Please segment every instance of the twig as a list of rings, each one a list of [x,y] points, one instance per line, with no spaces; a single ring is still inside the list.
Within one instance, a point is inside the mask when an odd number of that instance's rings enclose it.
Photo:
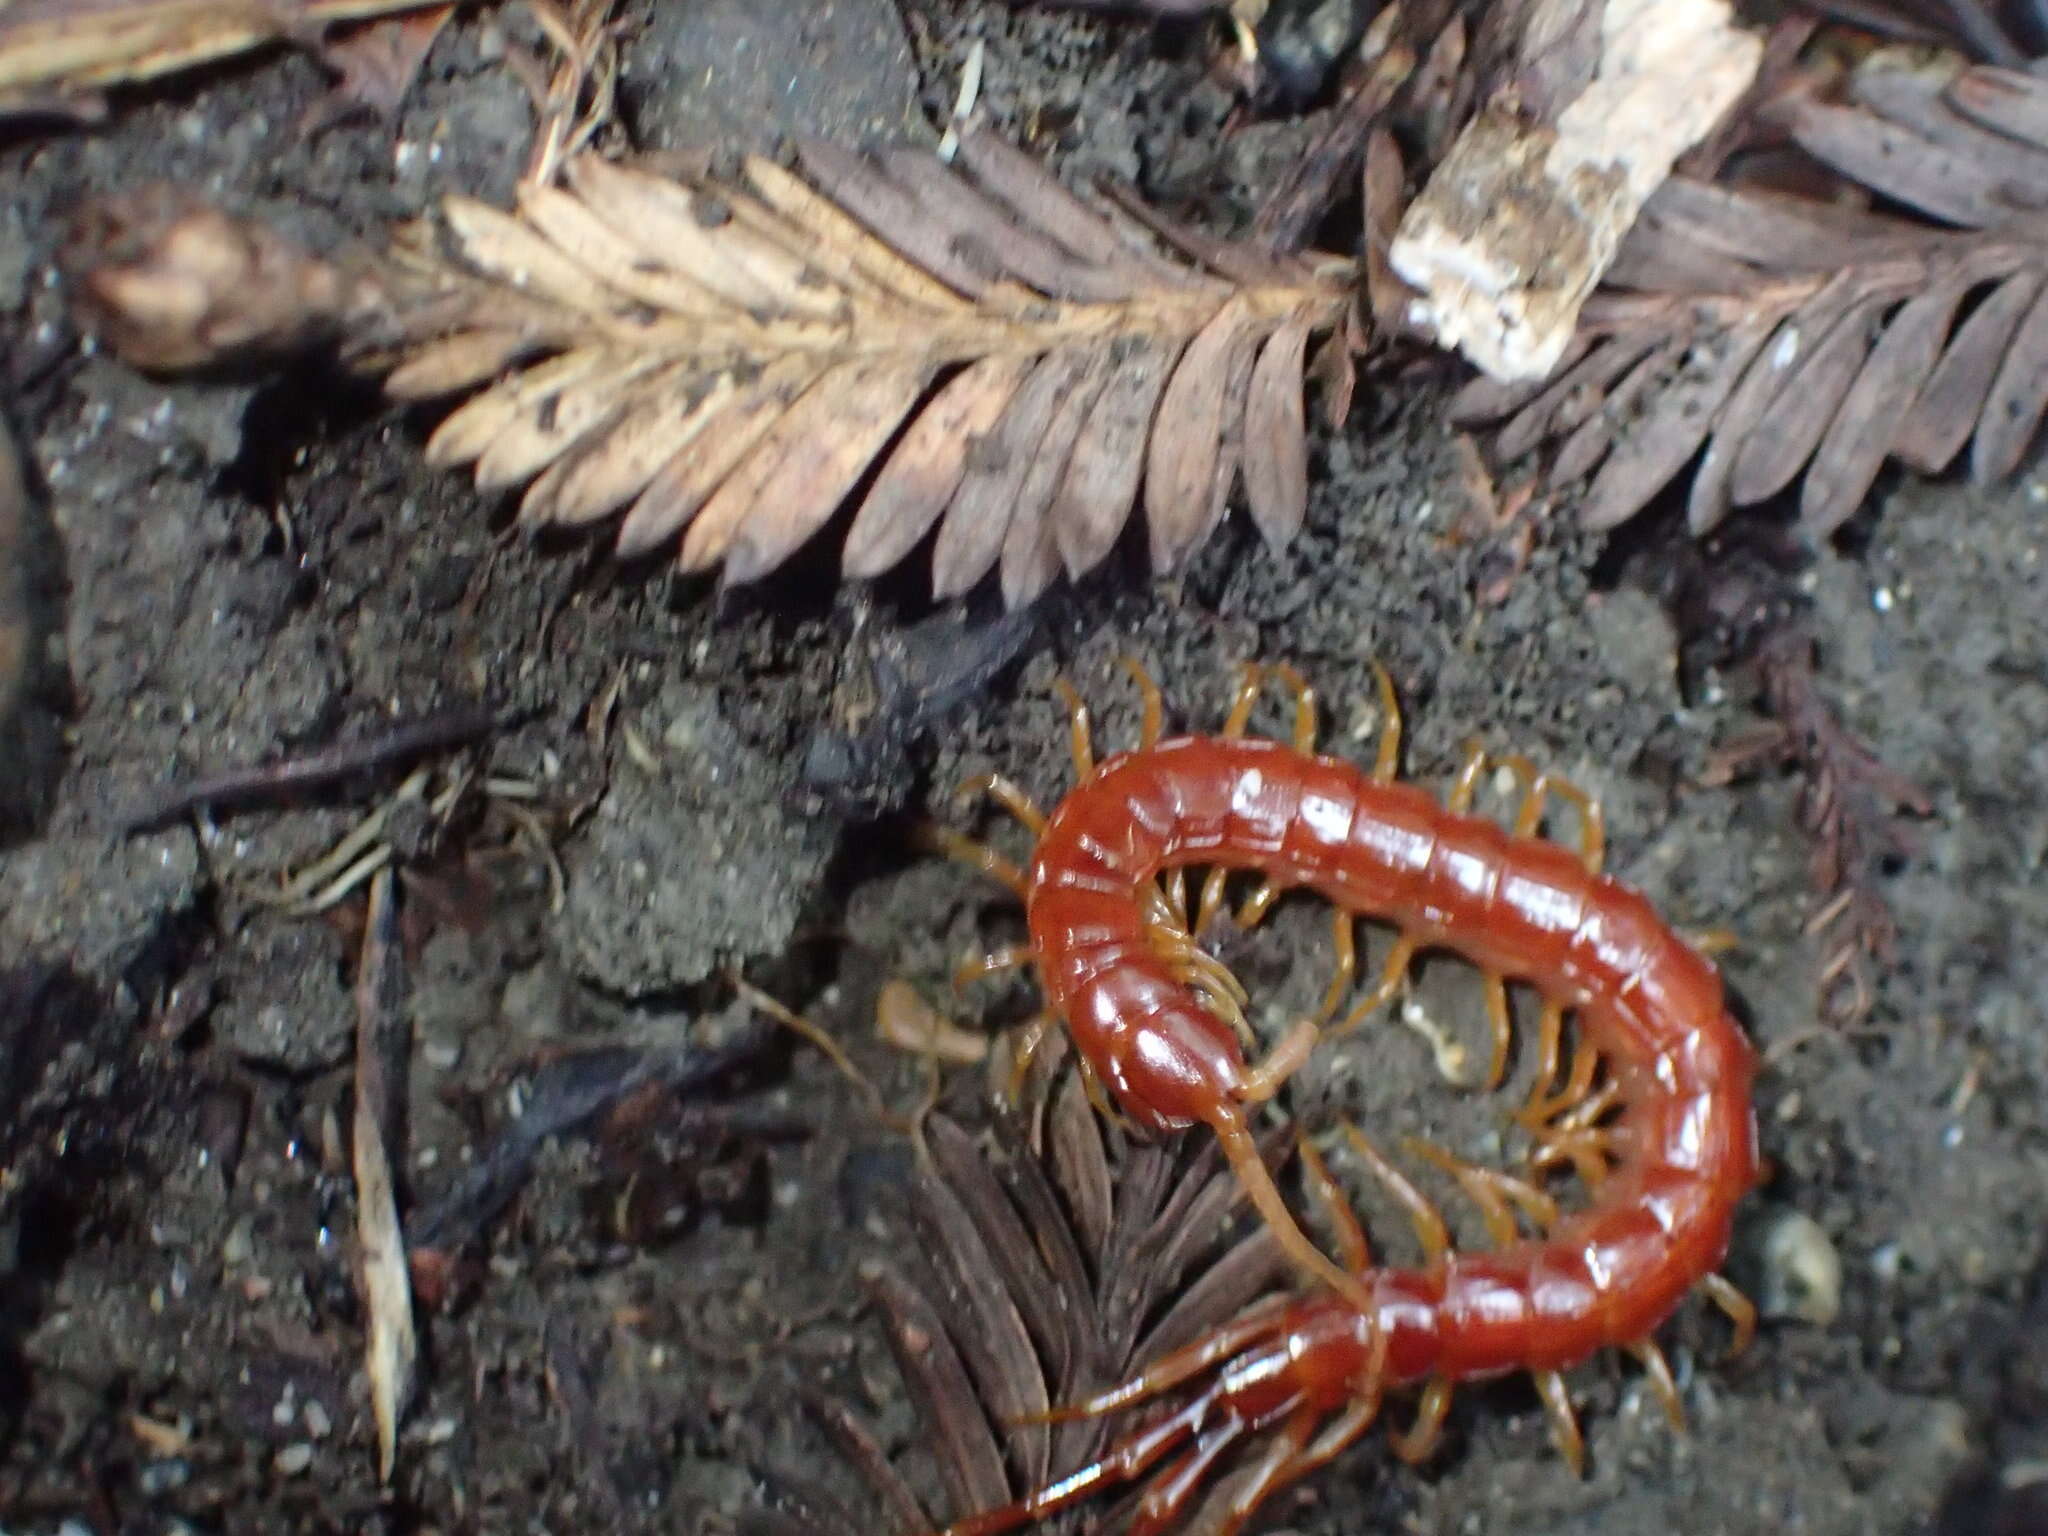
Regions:
[[[507,723],[507,718],[488,705],[464,704],[402,723],[377,736],[322,748],[298,757],[217,772],[167,789],[122,815],[119,828],[125,835],[154,829],[195,810],[221,811],[267,801],[333,783],[372,769],[478,740]]]
[[[411,1392],[417,1349],[409,1274],[392,1167],[393,1144],[402,1143],[404,1066],[407,1038],[402,1009],[403,953],[391,872],[380,871],[371,884],[368,916],[355,991],[358,1020],[353,1150],[357,1197],[357,1233],[361,1288],[369,1322],[365,1356],[377,1433],[379,1477],[388,1483],[394,1466],[398,1422]]]
[[[417,1260],[447,1259],[479,1233],[510,1202],[528,1176],[540,1147],[549,1139],[582,1127],[634,1092],[652,1085],[669,1094],[686,1094],[702,1088],[756,1057],[775,1034],[774,1024],[752,1020],[721,1045],[707,1047],[689,1042],[646,1050],[603,1048],[557,1059],[535,1073],[521,1115],[502,1130],[494,1144],[480,1153],[460,1182],[420,1216],[414,1225],[414,1253]]]

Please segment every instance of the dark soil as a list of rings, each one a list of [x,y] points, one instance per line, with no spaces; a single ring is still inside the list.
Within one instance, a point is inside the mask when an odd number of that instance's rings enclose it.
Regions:
[[[908,1145],[818,1053],[779,1036],[748,1073],[541,1149],[525,1189],[453,1266],[445,1305],[422,1312],[423,1368],[390,1489],[377,1481],[353,1262],[348,1146],[361,892],[311,920],[281,913],[272,895],[390,795],[397,778],[127,837],[119,813],[169,780],[324,745],[483,695],[518,713],[470,763],[532,799],[468,790],[442,825],[415,804],[397,817],[412,1038],[406,1209],[432,1211],[498,1139],[550,1059],[598,1046],[671,1051],[734,1029],[727,966],[806,1009],[903,1110],[923,1092],[922,1065],[873,1037],[876,990],[902,976],[975,1029],[1028,1011],[1022,985],[948,993],[950,968],[1017,928],[1001,889],[918,851],[909,829],[966,775],[998,768],[1048,800],[1069,780],[1058,674],[1095,701],[1105,741],[1135,724],[1122,655],[1142,659],[1189,725],[1217,721],[1241,658],[1292,658],[1321,686],[1331,747],[1370,754],[1373,658],[1392,669],[1409,716],[1408,772],[1441,783],[1468,738],[1529,753],[1601,797],[1614,866],[1682,927],[1736,932],[1725,968],[1768,1064],[1758,1103],[1773,1180],[1746,1208],[1729,1272],[1776,1313],[1740,1360],[1703,1305],[1666,1330],[1692,1425],[1675,1438],[1631,1362],[1594,1361],[1572,1376],[1592,1455],[1583,1481],[1558,1462],[1526,1383],[1462,1393],[1440,1456],[1411,1471],[1373,1439],[1275,1502],[1261,1528],[1457,1534],[1977,1531],[2048,1456],[2048,979],[2048,564],[2039,478],[1996,492],[1902,484],[1806,576],[1824,686],[1852,727],[1935,801],[1881,887],[1900,934],[1859,1027],[1821,1024],[1795,779],[1697,787],[1711,750],[1756,719],[1740,671],[1680,693],[1677,630],[1626,560],[1573,532],[1568,508],[1506,534],[1474,533],[1432,374],[1413,376],[1317,440],[1308,528],[1278,557],[1234,518],[1180,579],[1151,582],[1133,558],[1047,605],[1029,632],[990,631],[986,612],[928,615],[909,580],[834,592],[824,556],[747,593],[609,568],[576,542],[536,547],[419,452],[430,423],[314,366],[249,381],[149,382],[80,344],[52,265],[68,215],[84,201],[170,178],[320,242],[378,234],[451,190],[508,198],[531,124],[502,48],[530,42],[511,12],[453,23],[398,119],[298,130],[328,85],[313,59],[281,53],[119,98],[99,130],[14,127],[0,144],[0,395],[38,493],[0,576],[0,623],[38,626],[24,704],[8,724],[0,873],[0,1526],[9,1532],[731,1531],[781,1474],[855,1489],[795,1407],[800,1385],[847,1396],[904,1442],[918,1433],[856,1277],[862,1257],[889,1249]],[[1236,124],[1206,28],[1059,17],[970,0],[803,3],[633,7],[622,111],[643,148],[782,130],[932,140],[973,39],[988,44],[983,102],[1070,177],[1113,175],[1214,229],[1241,222],[1308,131],[1298,118]],[[1320,1057],[1289,1103],[1484,1155],[1498,1106],[1444,1082],[1422,1037],[1382,1021]],[[954,657],[994,657],[931,736],[867,735],[880,659],[933,641]],[[1330,965],[1325,915],[1299,900],[1235,955],[1267,1024],[1314,1004]],[[1420,1000],[1473,1050],[1483,1039],[1467,976],[1432,967]],[[983,1082],[969,1069],[945,1085],[952,1112],[983,1124]],[[1841,1269],[1834,1316],[1801,1282],[1832,1253]]]

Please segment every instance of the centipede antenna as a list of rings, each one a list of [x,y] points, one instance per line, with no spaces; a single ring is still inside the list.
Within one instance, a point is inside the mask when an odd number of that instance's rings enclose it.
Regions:
[[[1070,748],[1078,783],[1086,782],[1094,774],[1095,760],[1092,738],[1092,723],[1088,706],[1078,690],[1065,677],[1057,677],[1052,684],[1068,708]]]
[[[736,995],[750,1006],[815,1046],[840,1073],[866,1096],[877,1119],[892,1130],[915,1137],[919,1129],[915,1122],[895,1114],[879,1087],[859,1069],[830,1033],[769,994],[747,982],[736,970],[727,971],[727,980]]]
[[[1370,1313],[1373,1300],[1360,1278],[1344,1271],[1318,1249],[1301,1228],[1280,1193],[1238,1106],[1220,1105],[1206,1118],[1245,1194],[1282,1249],[1300,1270],[1322,1285],[1329,1286],[1362,1311]]]
[[[1139,750],[1150,750],[1162,736],[1164,717],[1164,706],[1160,688],[1143,664],[1133,656],[1125,655],[1119,659],[1121,665],[1134,682],[1140,694],[1141,704],[1141,716]]]
[[[1563,1377],[1557,1370],[1533,1371],[1531,1375],[1548,1420],[1553,1443],[1575,1477],[1583,1477],[1585,1468],[1584,1443]]]
[[[1392,677],[1384,665],[1374,660],[1372,664],[1381,715],[1381,730],[1372,776],[1378,783],[1392,782],[1397,775],[1403,731],[1403,718]]]

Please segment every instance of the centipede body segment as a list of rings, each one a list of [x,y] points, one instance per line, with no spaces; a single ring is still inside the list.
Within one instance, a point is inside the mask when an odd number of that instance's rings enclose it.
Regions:
[[[1140,748],[1095,764],[1083,710],[1075,706],[1074,751],[1082,782],[1047,816],[1007,784],[996,789],[1038,836],[1027,869],[1016,870],[962,842],[953,850],[1012,880],[1026,901],[1030,957],[1081,1058],[1126,1118],[1160,1132],[1204,1123],[1217,1135],[1257,1208],[1316,1288],[1289,1304],[1269,1307],[1073,1411],[1096,1414],[1202,1378],[1208,1381],[1178,1411],[1115,1444],[1101,1461],[1013,1505],[956,1525],[951,1536],[990,1536],[1107,1486],[1153,1473],[1133,1530],[1166,1530],[1219,1457],[1263,1433],[1263,1449],[1227,1518],[1233,1530],[1268,1493],[1319,1464],[1372,1423],[1388,1388],[1422,1386],[1421,1416],[1396,1447],[1420,1455],[1433,1443],[1455,1382],[1531,1371],[1568,1458],[1581,1455],[1559,1371],[1608,1346],[1635,1351],[1674,1413],[1677,1395],[1651,1337],[1692,1288],[1703,1285],[1747,1331],[1747,1304],[1718,1278],[1736,1207],[1757,1180],[1752,1050],[1726,1008],[1719,974],[1630,887],[1599,871],[1601,830],[1590,798],[1511,759],[1526,793],[1512,831],[1468,810],[1485,757],[1474,751],[1445,805],[1392,778],[1399,718],[1382,674],[1388,724],[1373,771],[1313,751],[1314,696],[1289,670],[1276,669],[1297,693],[1296,740],[1286,744],[1243,735],[1259,674],[1249,676],[1221,736],[1159,737],[1157,692],[1144,677],[1146,723]],[[1486,976],[1498,1080],[1512,1027],[1504,987],[1518,981],[1541,995],[1538,1086],[1522,1118],[1538,1136],[1538,1162],[1570,1164],[1595,1188],[1591,1207],[1564,1215],[1533,1184],[1435,1156],[1485,1212],[1495,1248],[1453,1252],[1440,1220],[1360,1134],[1353,1145],[1411,1213],[1426,1256],[1421,1268],[1379,1268],[1310,1150],[1306,1165],[1342,1239],[1341,1268],[1303,1235],[1250,1142],[1248,1108],[1274,1092],[1316,1039],[1317,1021],[1305,1020],[1258,1066],[1247,1058],[1236,1000],[1162,908],[1161,879],[1193,865],[1263,874],[1253,918],[1285,889],[1310,888],[1338,909],[1339,974],[1326,1015],[1356,967],[1348,920],[1373,917],[1401,931],[1384,974],[1346,1026],[1394,994],[1414,953],[1435,948],[1459,953]],[[1578,851],[1533,836],[1549,794],[1578,801],[1585,831]],[[1578,1048],[1561,1091],[1563,1016],[1577,1010]],[[1213,876],[1201,905],[1213,909],[1223,887]]]

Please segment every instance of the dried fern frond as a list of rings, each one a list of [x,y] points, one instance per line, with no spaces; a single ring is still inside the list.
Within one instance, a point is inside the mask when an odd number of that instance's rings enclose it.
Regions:
[[[962,135],[956,171],[923,151],[865,155],[817,142],[799,150],[801,175],[763,157],[673,180],[585,156],[569,163],[562,187],[524,187],[516,215],[453,198],[443,217],[455,261],[423,248],[413,254],[435,295],[406,317],[404,346],[384,359],[393,395],[422,399],[485,386],[444,421],[427,446],[434,462],[473,465],[480,489],[527,486],[519,514],[528,524],[590,524],[620,512],[618,553],[638,556],[679,537],[681,567],[749,582],[780,565],[858,492],[843,559],[848,576],[873,576],[903,561],[935,528],[932,585],[941,598],[966,591],[995,568],[1011,605],[1104,559],[1142,496],[1156,567],[1176,567],[1216,524],[1240,473],[1256,526],[1277,544],[1299,527],[1306,501],[1302,358],[1309,339],[1336,326],[1348,299],[1351,263],[1210,242],[1169,259],[1127,221],[1072,194],[1021,152],[979,128]]]
[[[1674,177],[1653,196],[1560,368],[1538,386],[1471,385],[1452,406],[1462,424],[1493,424],[1492,451],[1504,460],[1547,449],[1552,489],[1592,479],[1581,510],[1589,526],[1608,529],[1630,517],[1698,457],[1689,495],[1689,525],[1704,533],[1735,508],[1777,496],[1800,478],[1800,526],[1811,538],[1828,535],[1854,512],[1888,458],[1928,474],[1945,469],[1969,444],[1971,476],[1982,483],[2013,472],[2037,432],[2048,394],[2048,81],[1991,67],[1899,68],[1880,56],[1853,76],[1843,101],[1794,92],[1771,109],[1793,144],[1865,194],[1860,207]]]
[[[1120,1380],[1139,1362],[1189,1342],[1286,1279],[1285,1262],[1263,1228],[1234,1242],[1231,1224],[1241,1194],[1234,1180],[1206,1146],[1191,1161],[1177,1144],[1113,1148],[1070,1072],[1040,1108],[1036,1126],[1006,1120],[986,1148],[942,1115],[927,1122],[930,1161],[917,1182],[912,1217],[924,1273],[878,1262],[864,1270],[952,1512],[958,1517],[1003,1504],[1100,1452],[1110,1428],[1108,1421],[1018,1422]],[[804,1519],[762,1510],[748,1519],[749,1532],[860,1536],[882,1529],[908,1536],[940,1528],[902,1468],[851,1409],[818,1395],[806,1406],[867,1486],[884,1519],[848,1514],[812,1491],[775,1479],[804,1509]],[[1073,1528],[1084,1516],[1073,1511],[1043,1522],[1048,1532]]]

